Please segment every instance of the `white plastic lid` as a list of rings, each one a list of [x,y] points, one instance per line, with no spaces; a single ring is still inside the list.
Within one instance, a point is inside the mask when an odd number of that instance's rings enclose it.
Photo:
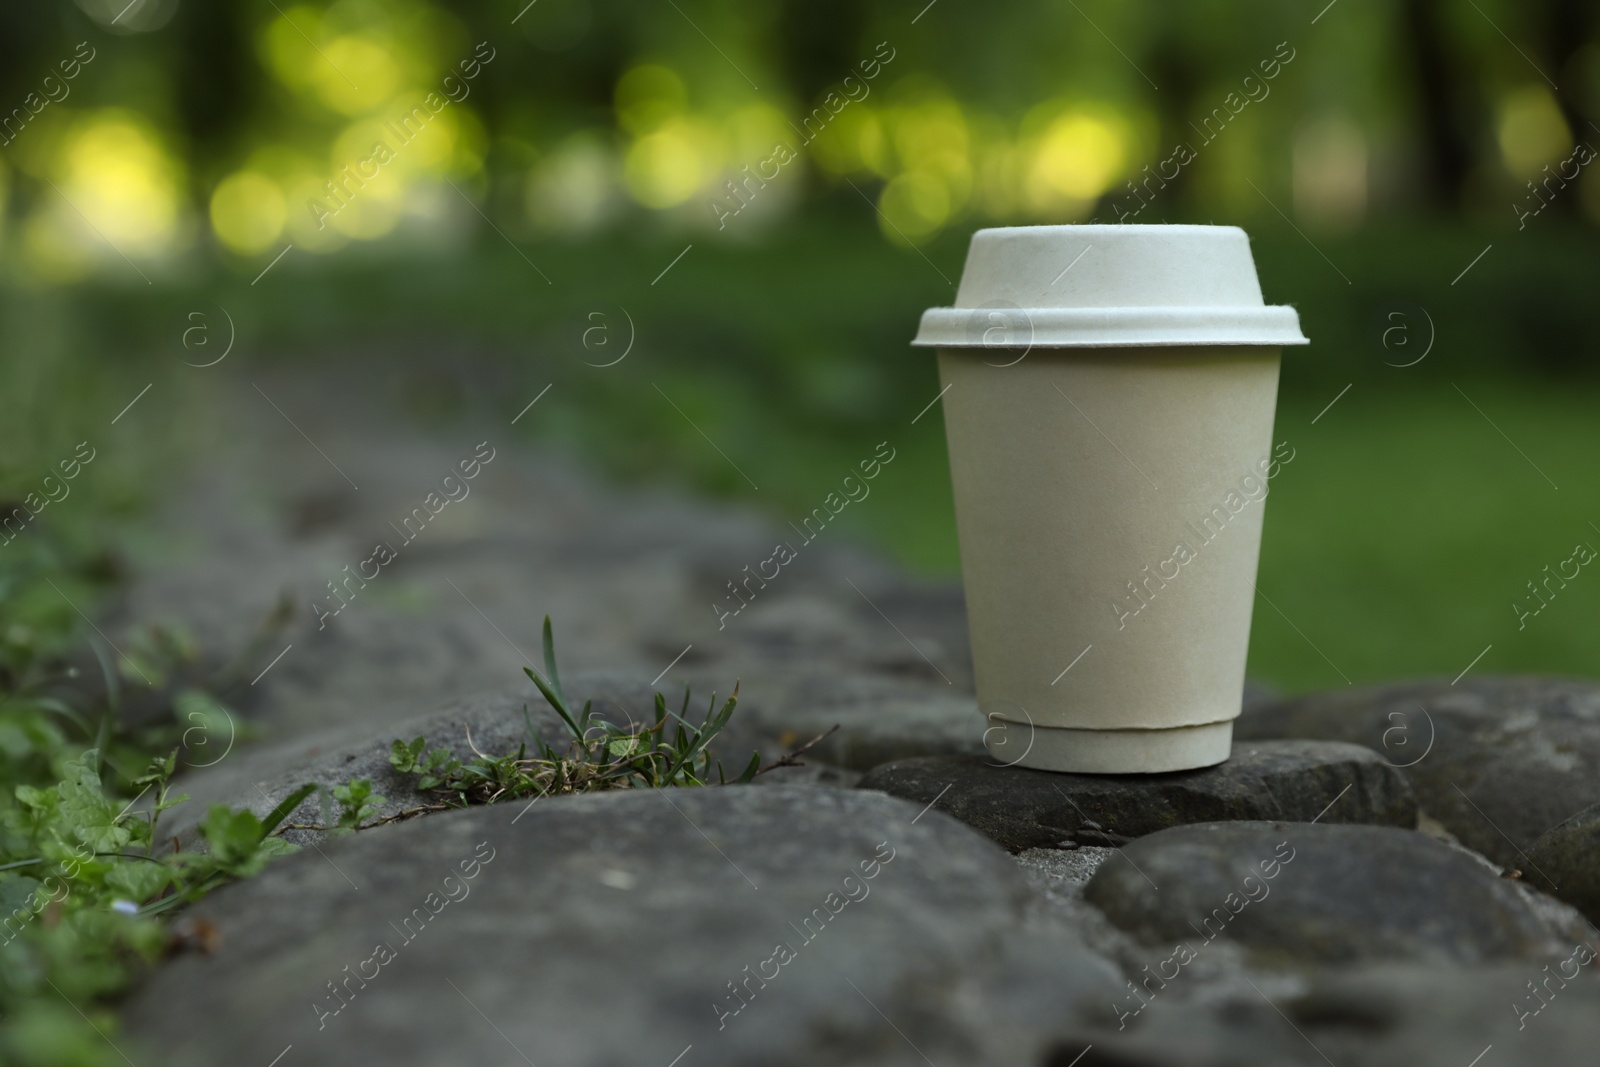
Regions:
[[[1239,227],[1178,225],[1064,225],[983,229],[973,235],[954,307],[928,309],[923,316],[914,346],[956,348],[1107,347],[1252,345],[1275,346],[1307,344],[1294,307],[1265,306],[1246,235]]]

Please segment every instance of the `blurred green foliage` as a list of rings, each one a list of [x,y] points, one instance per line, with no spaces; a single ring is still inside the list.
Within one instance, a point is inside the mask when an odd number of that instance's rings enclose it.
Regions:
[[[67,0],[0,11],[0,200],[13,279],[51,285],[111,268],[127,277],[193,269],[212,253],[239,257],[252,275],[283,247],[330,256],[381,239],[437,249],[480,225],[479,209],[516,241],[661,228],[754,242],[782,219],[870,202],[885,239],[915,246],[983,222],[1278,220],[1290,216],[1309,233],[1334,233],[1420,214],[1476,220],[1505,231],[1549,199],[1532,224],[1548,229],[1600,217],[1600,178],[1561,169],[1600,114],[1600,49],[1593,6],[1578,0],[1289,4],[1259,0],[1209,0],[1181,5],[1028,3],[996,9],[946,3],[639,4],[630,0],[494,0],[201,4],[170,0]],[[797,157],[764,167],[781,143]]]

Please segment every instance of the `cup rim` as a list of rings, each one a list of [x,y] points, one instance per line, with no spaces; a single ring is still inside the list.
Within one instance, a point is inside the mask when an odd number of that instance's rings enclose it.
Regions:
[[[1108,348],[1137,347],[1296,346],[1310,343],[1301,331],[1297,309],[1285,305],[1079,308],[1025,308],[996,300],[983,308],[938,307],[925,310],[912,346],[959,349]]]
[[[1164,233],[1204,232],[1211,233],[1226,231],[1236,232],[1248,238],[1248,232],[1239,226],[1231,224],[1161,223],[1052,223],[1038,224],[982,227],[974,230],[972,236],[994,233],[1022,233],[1055,231],[1072,233],[1101,232],[1123,234],[1130,232],[1158,231]]]

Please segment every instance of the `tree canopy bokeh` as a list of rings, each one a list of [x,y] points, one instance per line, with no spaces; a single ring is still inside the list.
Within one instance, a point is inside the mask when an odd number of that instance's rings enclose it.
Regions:
[[[772,222],[820,201],[871,199],[886,241],[919,245],[954,227],[1039,221],[1199,221],[1285,214],[1306,230],[1336,230],[1420,212],[1516,227],[1516,205],[1598,131],[1600,60],[1595,7],[1577,0],[1361,3],[1200,2],[1178,5],[1071,3],[1025,5],[793,3],[755,5],[697,2],[339,0],[331,4],[157,0],[65,0],[0,12],[0,170],[7,263],[35,280],[66,281],[133,263],[148,271],[197,253],[269,258],[287,244],[320,255],[370,241],[454,242],[484,214],[516,241],[651,224],[754,240]],[[1551,210],[1592,223],[1600,217],[1600,179],[1584,170],[1574,194],[1554,199]],[[403,143],[401,119],[421,107],[430,120]],[[772,165],[775,146],[788,145],[797,158]],[[393,158],[372,162],[379,143]]]

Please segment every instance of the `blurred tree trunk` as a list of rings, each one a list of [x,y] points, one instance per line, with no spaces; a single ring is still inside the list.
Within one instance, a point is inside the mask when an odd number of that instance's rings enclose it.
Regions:
[[[828,90],[835,89],[844,76],[861,73],[854,68],[859,60],[871,57],[871,46],[863,53],[861,47],[865,24],[863,6],[848,0],[820,0],[810,3],[791,2],[782,5],[777,24],[777,36],[782,52],[783,69],[803,108],[808,108]]]
[[[1199,114],[1196,105],[1201,76],[1195,61],[1196,46],[1193,39],[1185,34],[1181,24],[1165,21],[1141,59],[1153,83],[1161,87],[1151,96],[1159,124],[1158,142],[1148,167],[1142,166],[1120,184],[1114,184],[1097,199],[1089,221],[1109,223],[1121,220],[1116,209],[1136,211],[1138,223],[1205,221],[1197,216],[1192,177],[1195,162],[1180,166],[1175,177],[1168,179],[1161,174],[1162,164],[1176,156],[1176,146],[1186,145],[1198,156],[1204,156],[1205,137],[1199,136],[1192,120]],[[1147,213],[1141,206],[1145,195],[1130,189],[1130,185],[1153,192]]]
[[[1557,82],[1556,97],[1575,142],[1584,142],[1593,147],[1600,147],[1600,134],[1592,123],[1594,118],[1589,101],[1583,95],[1584,86],[1578,82],[1579,73],[1575,68],[1574,59],[1590,40],[1595,19],[1593,0],[1552,0],[1547,9],[1544,24],[1545,40],[1544,55],[1554,66],[1547,74]],[[1551,206],[1570,217],[1579,217],[1577,196],[1571,194],[1556,197]]]
[[[1459,63],[1455,62],[1440,19],[1438,0],[1402,0],[1403,28],[1401,42],[1411,57],[1410,69],[1414,80],[1424,150],[1423,167],[1424,188],[1428,201],[1437,208],[1452,213],[1460,209],[1472,161],[1472,152],[1463,121],[1467,94]]]
[[[251,132],[249,120],[255,97],[254,89],[265,76],[254,54],[246,12],[250,5],[235,2],[186,4],[168,27],[178,44],[170,53],[176,89],[175,97],[188,146],[192,192],[203,205],[222,168],[237,165],[235,146],[245,144]]]
[[[30,4],[5,4],[0,10],[0,116],[9,115],[13,109],[23,107],[27,94],[42,92],[42,79],[49,74],[61,75],[55,63],[72,57],[73,46],[65,43],[65,36],[61,31],[62,19],[42,6]]]
[[[1161,88],[1154,96],[1158,112],[1161,141],[1157,148],[1156,159],[1163,161],[1171,157],[1179,144],[1187,144],[1197,151],[1202,150],[1192,123],[1195,114],[1199,77],[1193,57],[1193,43],[1174,35],[1161,34],[1150,53],[1150,62],[1154,80]],[[1180,167],[1176,177],[1167,182],[1161,194],[1163,209],[1156,214],[1177,221],[1189,221],[1193,218],[1192,165]]]
[[[1579,141],[1589,140],[1596,131],[1588,124],[1597,117],[1589,110],[1592,106],[1582,95],[1583,86],[1575,83],[1578,73],[1571,62],[1591,39],[1595,22],[1595,5],[1593,0],[1551,0],[1544,19],[1545,42],[1544,54],[1554,65],[1548,73],[1558,85],[1557,98],[1575,139]]]

